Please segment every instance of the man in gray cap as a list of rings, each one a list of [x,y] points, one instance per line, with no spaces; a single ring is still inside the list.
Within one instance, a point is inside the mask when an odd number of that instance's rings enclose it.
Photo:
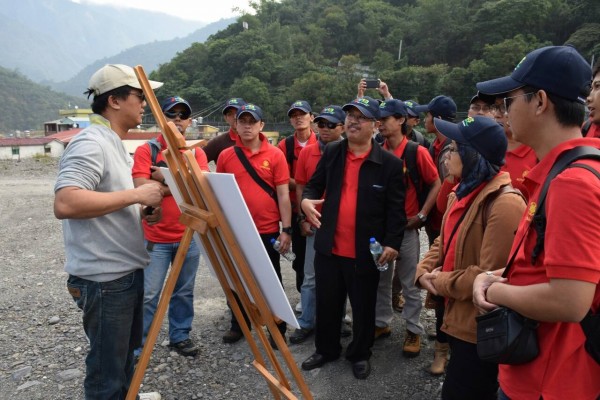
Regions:
[[[85,399],[125,399],[134,370],[134,349],[141,345],[143,326],[143,313],[144,269],[150,260],[144,246],[141,218],[152,224],[160,219],[160,206],[163,194],[159,183],[148,183],[135,188],[131,176],[132,160],[121,141],[128,131],[141,123],[146,101],[133,69],[126,65],[112,64],[103,67],[91,76],[87,95],[93,95],[91,124],[72,140],[61,159],[55,188],[54,214],[63,221],[63,228],[66,258],[65,269],[68,275],[67,289],[82,312],[83,326],[90,343],[90,350],[86,358]],[[160,399],[158,392],[139,396],[146,399]],[[150,86],[155,90],[163,83],[150,81]]]

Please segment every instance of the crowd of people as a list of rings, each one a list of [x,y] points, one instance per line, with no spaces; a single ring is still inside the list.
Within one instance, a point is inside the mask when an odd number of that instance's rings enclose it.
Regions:
[[[436,321],[434,354],[429,373],[444,376],[441,399],[597,399],[600,395],[600,366],[598,357],[600,298],[600,255],[597,225],[600,217],[600,157],[585,156],[545,184],[554,164],[571,148],[600,149],[600,63],[593,68],[571,46],[547,46],[528,53],[509,76],[478,83],[465,120],[456,121],[457,106],[450,96],[439,94],[426,104],[394,98],[384,81],[376,89],[383,99],[365,96],[366,81],[359,81],[357,95],[345,104],[329,104],[316,114],[305,99],[292,102],[287,113],[294,133],[274,147],[262,132],[266,121],[259,105],[232,97],[221,111],[231,129],[194,151],[200,170],[208,171],[208,162],[215,161],[217,172],[233,173],[271,263],[282,285],[280,256],[294,246],[295,289],[300,293],[298,328],[288,335],[292,346],[314,337],[315,352],[300,364],[305,371],[320,368],[344,355],[357,379],[366,379],[371,373],[370,359],[373,342],[390,336],[394,311],[399,311],[406,325],[402,353],[406,358],[419,356],[424,328],[419,319],[423,307],[435,309]],[[84,384],[86,399],[124,399],[129,388],[137,356],[146,338],[169,266],[173,261],[185,228],[178,221],[180,212],[160,169],[167,144],[161,136],[137,148],[132,161],[121,142],[128,130],[139,124],[147,102],[132,68],[112,63],[101,68],[90,79],[88,94],[93,96],[91,126],[74,138],[61,159],[55,190],[54,213],[63,222],[68,290],[83,313],[83,326],[90,343]],[[539,353],[533,360],[519,365],[495,364],[478,358],[476,317],[502,306],[536,321]],[[184,356],[197,356],[198,348],[190,334],[194,317],[193,292],[200,253],[192,241],[171,298],[169,309],[169,346]],[[163,114],[183,134],[191,122],[192,107],[184,98],[169,95],[161,104]],[[221,339],[227,344],[243,339],[242,324],[252,328],[247,314],[241,322],[232,314],[230,328]],[[419,231],[427,232],[430,248],[420,255]],[[545,214],[542,232],[536,223],[541,200]],[[344,324],[348,300],[352,313],[351,331]],[[160,399],[160,393],[140,393],[140,399]],[[381,243],[380,253],[371,253],[369,243]],[[353,336],[344,350],[339,338]],[[286,340],[286,322],[277,325]],[[579,323],[596,326],[595,335]],[[417,131],[422,117],[426,134]],[[153,90],[163,83],[150,81]]]

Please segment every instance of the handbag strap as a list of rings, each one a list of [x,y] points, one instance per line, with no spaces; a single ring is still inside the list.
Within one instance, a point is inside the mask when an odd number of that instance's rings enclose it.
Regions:
[[[465,217],[470,208],[470,205],[466,207],[466,208],[455,225],[454,226],[452,231],[450,235],[449,234],[449,239],[446,243],[446,247],[443,254],[442,258],[440,261],[439,266],[443,266],[447,252],[448,252],[450,244],[451,244],[452,240],[458,229]]]
[[[252,166],[241,148],[237,146],[234,146],[234,150],[240,161],[246,170],[256,183],[278,204],[277,192],[260,177]]]

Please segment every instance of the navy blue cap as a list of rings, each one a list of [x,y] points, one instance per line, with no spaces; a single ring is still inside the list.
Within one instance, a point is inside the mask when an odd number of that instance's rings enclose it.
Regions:
[[[542,90],[569,100],[576,101],[585,104],[591,81],[591,67],[583,57],[571,46],[547,46],[535,50],[526,55],[517,65],[510,76],[477,83],[476,87],[480,92],[488,94],[501,94],[515,90],[527,85]]]
[[[363,96],[365,97],[355,99],[351,102],[344,105],[342,108],[344,111],[348,111],[352,107],[357,108],[363,115],[367,117],[375,120],[380,118],[379,103],[378,101],[368,96]]]
[[[251,114],[257,121],[262,121],[263,119],[263,113],[260,107],[254,104],[250,103],[246,103],[240,107],[239,108],[236,115],[236,119],[239,119],[242,114],[247,113]]]
[[[456,116],[457,107],[455,103],[452,98],[444,95],[440,95],[435,97],[430,101],[428,105],[420,105],[414,108],[415,111],[419,113],[423,112],[427,112],[431,113],[433,117],[440,117],[444,119],[449,119],[453,120]]]
[[[475,101],[480,100],[489,105],[494,105],[496,96],[482,93],[478,91],[470,100],[470,104],[473,104]]]
[[[291,104],[291,105],[287,113],[288,117],[289,117],[292,111],[296,109],[300,110],[306,113],[312,113],[312,110],[310,105],[307,101],[303,100],[298,100]]]
[[[344,123],[345,117],[345,113],[341,107],[337,105],[329,105],[322,109],[321,113],[313,120],[317,123],[319,119],[324,119],[330,122],[335,123]]]
[[[454,123],[437,118],[433,120],[437,130],[447,137],[459,143],[469,144],[487,160],[491,163],[495,165],[501,166],[505,164],[505,154],[507,150],[508,142],[503,127],[493,119],[486,117],[476,116],[474,117],[469,117],[458,123]]]
[[[187,109],[189,114],[193,113],[192,112],[191,106],[189,104],[186,100],[178,96],[172,96],[165,98],[161,104],[161,108],[163,112],[169,111],[171,109],[175,106],[179,104],[183,104]]]
[[[391,99],[382,102],[379,106],[380,118],[384,118],[388,116],[402,116],[406,117],[408,114],[407,108],[404,103],[400,100],[396,99]]]
[[[241,106],[242,106],[247,103],[241,98],[232,98],[228,100],[227,100],[221,114],[225,114],[229,108],[234,108],[237,112]]]
[[[406,100],[405,99],[404,104],[406,106],[408,114],[409,115],[413,117],[420,117],[419,111],[418,113],[415,109],[415,108],[420,106],[416,101],[412,100]]]

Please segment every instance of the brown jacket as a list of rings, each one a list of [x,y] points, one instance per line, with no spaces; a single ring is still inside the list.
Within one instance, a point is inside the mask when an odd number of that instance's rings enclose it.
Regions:
[[[435,285],[440,295],[448,298],[443,321],[442,330],[452,336],[471,343],[476,343],[476,320],[477,312],[472,302],[472,290],[475,277],[482,272],[504,268],[507,262],[517,227],[526,207],[525,201],[519,194],[511,192],[499,195],[488,206],[488,219],[485,229],[483,222],[486,197],[499,190],[501,186],[510,185],[511,181],[508,173],[502,172],[492,179],[475,198],[463,221],[462,225],[456,233],[456,247],[453,272],[442,272],[435,278]],[[438,267],[445,247],[443,234],[448,212],[443,217],[441,233],[417,267],[416,285],[420,276]],[[457,199],[453,192],[449,197],[447,211]]]

